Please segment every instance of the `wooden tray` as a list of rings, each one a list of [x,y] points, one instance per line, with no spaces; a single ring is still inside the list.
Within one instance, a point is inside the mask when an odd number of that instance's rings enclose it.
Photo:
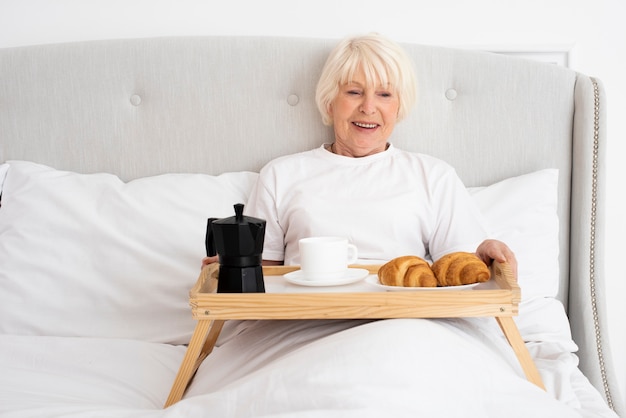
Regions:
[[[344,292],[322,293],[303,286],[302,293],[239,293],[235,294],[215,293],[217,286],[217,265],[207,266],[190,292],[190,301],[193,317],[198,320],[227,319],[327,319],[386,318],[441,318],[450,317],[513,316],[517,315],[521,294],[520,289],[508,265],[495,263],[492,269],[493,290],[448,290],[444,292],[418,291],[388,292],[384,291],[349,293]],[[280,276],[298,269],[298,266],[273,266],[263,268],[264,276]],[[371,274],[376,274],[380,265],[359,265],[351,267],[368,269]]]
[[[386,291],[354,292],[339,291],[335,292],[320,292],[304,286],[302,292],[250,293],[216,293],[218,264],[205,266],[190,293],[190,303],[193,317],[198,321],[185,355],[165,405],[167,407],[179,401],[200,364],[211,352],[226,320],[244,319],[352,319],[478,317],[491,316],[495,318],[515,353],[528,380],[545,389],[540,376],[512,318],[517,315],[521,294],[519,286],[508,264],[494,262],[491,268],[493,285],[491,289],[447,290],[443,292],[419,291],[390,292]],[[299,268],[289,266],[263,267],[264,277],[281,276]],[[360,265],[350,267],[367,268],[371,274],[375,274],[380,266]]]

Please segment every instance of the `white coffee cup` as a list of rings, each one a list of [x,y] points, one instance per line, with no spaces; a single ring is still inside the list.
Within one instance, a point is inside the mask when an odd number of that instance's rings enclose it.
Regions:
[[[307,280],[330,280],[340,278],[345,275],[349,264],[356,262],[358,255],[358,251],[356,246],[349,243],[347,238],[339,237],[323,236],[325,237],[314,237],[304,238],[299,240],[300,261],[303,278]]]

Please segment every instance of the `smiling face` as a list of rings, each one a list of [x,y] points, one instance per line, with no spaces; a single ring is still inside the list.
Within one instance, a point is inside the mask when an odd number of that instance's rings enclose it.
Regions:
[[[381,152],[386,149],[387,141],[393,130],[398,117],[399,105],[399,98],[395,89],[388,85],[372,85],[368,83],[361,67],[355,73],[351,81],[339,86],[339,91],[335,98],[330,104],[329,113],[333,121],[335,140],[333,151],[337,154],[354,157],[361,157]]]

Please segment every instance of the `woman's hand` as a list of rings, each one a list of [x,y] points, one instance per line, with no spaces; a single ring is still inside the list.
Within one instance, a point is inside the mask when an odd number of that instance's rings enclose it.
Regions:
[[[218,256],[216,255],[217,256],[207,257],[206,257],[202,259],[201,268],[203,268],[208,265],[213,263],[218,262]]]
[[[511,268],[515,278],[517,279],[517,261],[515,255],[509,247],[504,243],[500,241],[492,239],[487,239],[480,244],[476,250],[476,255],[489,266],[490,266],[493,260],[500,262],[507,262]]]

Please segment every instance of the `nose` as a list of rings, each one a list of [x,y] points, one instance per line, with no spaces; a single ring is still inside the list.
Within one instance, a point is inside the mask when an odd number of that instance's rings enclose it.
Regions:
[[[362,102],[360,106],[360,112],[366,115],[370,115],[375,113],[376,109],[375,105],[374,98],[369,95],[364,95],[363,98]]]

